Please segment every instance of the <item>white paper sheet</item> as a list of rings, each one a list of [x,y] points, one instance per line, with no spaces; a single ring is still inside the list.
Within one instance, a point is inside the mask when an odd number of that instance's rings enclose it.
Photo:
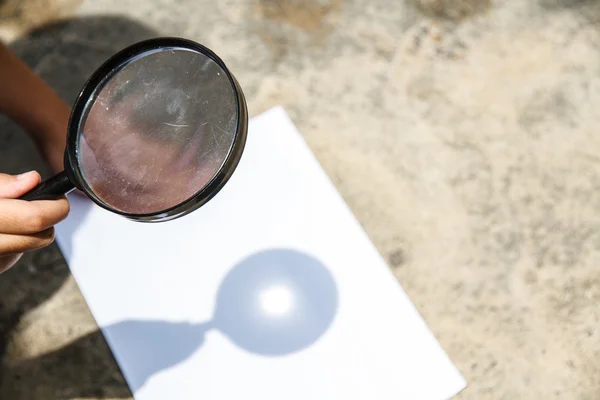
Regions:
[[[445,354],[283,110],[279,106],[251,120],[246,150],[237,171],[221,192],[205,206],[186,217],[165,223],[149,224],[131,222],[72,195],[72,213],[57,229],[58,243],[137,400],[193,399],[332,400],[450,399],[467,384]]]

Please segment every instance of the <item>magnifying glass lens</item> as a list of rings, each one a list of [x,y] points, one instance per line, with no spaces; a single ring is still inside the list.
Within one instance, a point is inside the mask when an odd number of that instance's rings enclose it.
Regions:
[[[248,112],[244,95],[239,83],[216,54],[201,44],[183,38],[159,37],[136,43],[116,53],[98,68],[83,87],[73,107],[68,127],[64,171],[42,182],[19,198],[28,201],[55,199],[77,188],[102,208],[138,222],[164,222],[187,215],[210,201],[226,184],[236,169],[244,150],[248,129]]]
[[[87,189],[109,208],[128,214],[151,214],[170,209],[193,197],[209,184],[222,167],[234,143],[239,117],[235,91],[227,74],[213,59],[199,52],[184,48],[171,47],[148,51],[135,57],[106,77],[87,105],[80,124],[76,152],[81,174]]]

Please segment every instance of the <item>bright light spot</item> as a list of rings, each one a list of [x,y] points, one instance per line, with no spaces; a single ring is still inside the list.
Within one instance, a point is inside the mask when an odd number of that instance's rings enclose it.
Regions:
[[[271,316],[278,317],[284,316],[284,315],[289,313],[293,307],[294,297],[290,288],[284,285],[273,285],[263,290],[260,294],[260,305],[263,311]]]

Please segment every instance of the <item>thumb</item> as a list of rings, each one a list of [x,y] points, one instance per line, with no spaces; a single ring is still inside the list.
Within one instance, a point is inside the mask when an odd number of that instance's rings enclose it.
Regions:
[[[41,182],[41,177],[39,173],[35,171],[31,171],[26,173],[15,176],[6,174],[0,174],[0,198],[9,199],[16,199],[28,192]]]

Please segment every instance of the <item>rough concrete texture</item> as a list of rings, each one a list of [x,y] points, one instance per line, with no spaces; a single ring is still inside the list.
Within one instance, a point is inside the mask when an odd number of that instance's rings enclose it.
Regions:
[[[81,3],[72,22],[28,37],[10,28],[3,29],[4,37],[19,36],[13,47],[70,102],[93,67],[116,48],[150,35],[181,35],[204,43],[221,55],[244,87],[252,116],[282,103],[441,343],[470,384],[457,399],[600,399],[600,343],[597,323],[600,317],[600,128],[600,5],[597,1],[569,0],[491,1],[478,0],[179,0],[94,0]],[[130,393],[55,245],[48,250],[28,255],[19,265],[0,278],[0,332],[5,350],[0,399],[127,399]],[[0,169],[13,172],[44,165],[30,143],[15,126],[2,119],[0,134]],[[65,1],[64,10],[71,10],[75,2]],[[11,16],[4,16],[0,23],[6,28]],[[26,12],[45,12],[42,6]],[[20,21],[39,21],[33,15]]]

